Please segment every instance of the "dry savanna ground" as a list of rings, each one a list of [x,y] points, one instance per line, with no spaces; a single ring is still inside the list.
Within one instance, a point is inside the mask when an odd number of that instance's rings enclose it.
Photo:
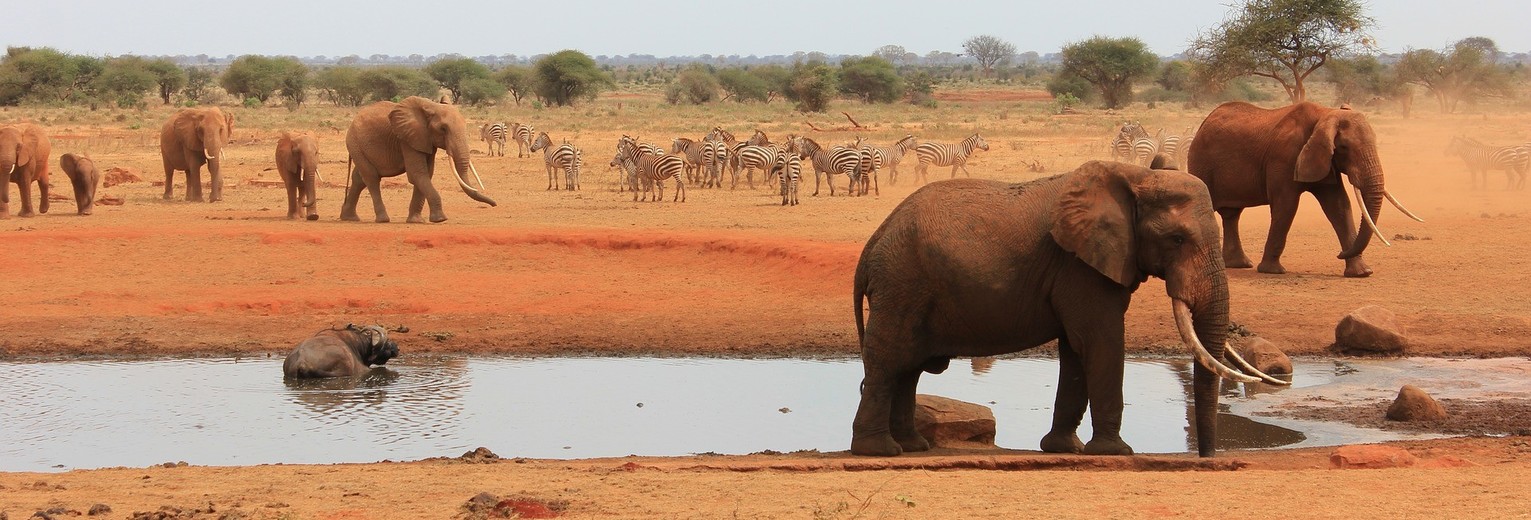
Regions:
[[[1004,90],[941,92],[939,108],[837,104],[829,114],[804,115],[783,104],[671,107],[650,93],[611,94],[575,108],[500,107],[464,110],[475,134],[485,120],[526,122],[583,148],[587,166],[580,191],[548,191],[541,158],[473,156],[498,208],[470,201],[446,176],[437,176],[449,221],[432,225],[404,224],[409,191],[396,185],[383,193],[394,223],[374,224],[364,201],[361,224],[337,222],[346,158],[343,132],[355,110],[318,105],[299,110],[230,108],[237,125],[225,164],[225,201],[213,204],[161,200],[158,127],[172,110],[3,109],[0,122],[37,121],[53,135],[54,153],[88,153],[104,168],[126,168],[146,180],[101,190],[125,202],[78,218],[62,200],[45,216],[1,221],[0,357],[149,356],[282,353],[314,330],[353,321],[409,327],[396,337],[403,350],[529,354],[791,356],[856,354],[849,281],[862,243],[893,207],[916,187],[911,159],[895,186],[883,175],[878,196],[834,197],[805,185],[801,206],[785,207],[765,189],[689,189],[686,202],[634,202],[605,165],[622,133],[656,144],[723,126],[743,138],[758,127],[776,141],[796,132],[832,144],[863,137],[885,145],[906,134],[951,143],[979,131],[992,147],[970,161],[972,176],[1018,182],[1069,170],[1086,160],[1106,158],[1108,138],[1126,118],[1173,134],[1196,126],[1210,107],[1157,106],[1056,116],[1044,95]],[[54,475],[0,473],[0,509],[17,519],[56,502],[82,511],[95,502],[112,503],[118,513],[173,506],[236,508],[267,518],[441,518],[479,491],[551,500],[569,516],[937,517],[1220,516],[1278,511],[1294,517],[1345,517],[1361,504],[1390,516],[1526,516],[1531,503],[1519,486],[1531,473],[1524,437],[1408,444],[1421,457],[1453,455],[1470,467],[1346,472],[1327,470],[1326,450],[1235,452],[1224,457],[1249,464],[1233,472],[1025,472],[973,469],[996,454],[946,454],[885,471],[846,471],[844,455],[463,464],[440,461],[394,464],[94,470]],[[1504,190],[1502,173],[1491,174],[1489,190],[1471,190],[1461,162],[1442,153],[1456,133],[1509,145],[1531,138],[1531,113],[1486,110],[1448,116],[1418,105],[1410,119],[1385,106],[1368,114],[1377,131],[1389,190],[1427,220],[1418,224],[1385,207],[1379,222],[1394,246],[1374,242],[1365,257],[1377,274],[1367,279],[1342,279],[1336,240],[1313,199],[1304,200],[1284,258],[1287,276],[1232,270],[1233,320],[1294,354],[1328,356],[1336,321],[1349,310],[1374,303],[1394,310],[1411,336],[1411,354],[1433,356],[1526,356],[1531,350],[1531,268],[1531,192]],[[289,221],[271,156],[282,130],[313,132],[321,148],[320,222]],[[1149,281],[1128,316],[1128,345],[1136,351],[1181,355],[1161,282]],[[1264,245],[1269,212],[1257,207],[1244,213],[1245,248],[1255,257]],[[1071,469],[1148,467],[1083,460]],[[868,128],[847,131],[842,109]],[[55,170],[54,183],[62,194],[68,181]],[[175,195],[184,196],[184,175],[176,176]],[[1319,500],[1270,501],[1295,495]]]

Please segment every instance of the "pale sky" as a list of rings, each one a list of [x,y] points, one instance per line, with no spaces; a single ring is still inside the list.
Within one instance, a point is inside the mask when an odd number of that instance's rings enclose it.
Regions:
[[[591,55],[771,55],[815,50],[829,54],[869,54],[880,45],[895,44],[921,55],[934,50],[960,52],[961,42],[972,36],[989,33],[1013,43],[1019,51],[1056,52],[1062,45],[1096,35],[1140,37],[1157,55],[1180,53],[1198,30],[1215,26],[1228,13],[1230,1],[1117,0],[1013,1],[996,0],[944,1],[887,0],[874,2],[777,0],[764,2],[655,0],[630,2],[554,1],[257,0],[250,2],[210,1],[188,11],[186,0],[19,0],[6,6],[0,44],[53,47],[66,52],[93,55],[237,55],[358,56],[457,53],[469,56],[511,54],[526,56],[573,48]],[[1526,0],[1372,0],[1367,9],[1379,26],[1373,33],[1384,52],[1400,52],[1409,48],[1439,48],[1467,36],[1488,36],[1507,52],[1531,52],[1531,8]],[[740,17],[734,7],[749,10]]]

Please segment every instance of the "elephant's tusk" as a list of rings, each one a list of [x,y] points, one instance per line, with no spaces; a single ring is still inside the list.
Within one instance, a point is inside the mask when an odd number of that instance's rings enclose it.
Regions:
[[[1282,380],[1266,374],[1249,363],[1229,344],[1225,342],[1225,352],[1239,367],[1244,372],[1259,378],[1265,383],[1282,386],[1290,386],[1291,382]]]
[[[1358,188],[1353,188],[1364,219],[1371,229],[1374,234],[1384,245],[1388,246],[1392,245],[1384,235],[1377,227],[1372,216],[1367,208],[1361,192]]]
[[[468,191],[476,193],[481,193],[479,190],[475,189],[464,181],[463,177],[454,169],[454,173],[453,177],[458,181],[461,187]],[[471,162],[470,167],[471,169]]]
[[[1261,379],[1237,372],[1224,365],[1208,352],[1195,335],[1189,308],[1186,303],[1178,299],[1173,299],[1173,309],[1177,327],[1183,341],[1191,351],[1197,363],[1211,370],[1220,377],[1238,382],[1248,383],[1261,381]]]
[[[217,157],[211,154],[205,149],[204,150],[204,156],[209,160],[215,160],[218,158]]]
[[[476,171],[476,167],[469,161],[470,170],[479,186],[480,191],[487,189],[482,180]]]
[[[6,175],[9,177],[10,175],[14,173],[15,168],[15,164],[13,163],[10,167]]]
[[[1390,192],[1384,191],[1385,198],[1394,205],[1398,209],[1407,216],[1416,221],[1422,223],[1425,221],[1411,212],[1393,197]]]

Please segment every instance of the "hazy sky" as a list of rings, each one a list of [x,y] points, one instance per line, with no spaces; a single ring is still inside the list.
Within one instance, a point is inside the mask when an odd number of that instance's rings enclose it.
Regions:
[[[592,55],[771,55],[815,50],[831,54],[867,54],[883,44],[895,44],[922,55],[933,50],[958,52],[965,38],[989,33],[1014,43],[1019,51],[1055,52],[1064,44],[1098,35],[1139,37],[1161,56],[1181,52],[1198,30],[1211,27],[1223,19],[1231,1],[1173,1],[1076,0],[1032,2],[994,0],[936,1],[889,0],[873,2],[775,0],[766,2],[653,0],[632,2],[554,1],[257,0],[252,2],[211,1],[186,11],[187,1],[149,0],[19,0],[7,6],[0,44],[51,47],[68,52],[95,55],[253,54],[314,56],[435,54],[442,53],[535,55],[573,47]],[[1379,26],[1374,33],[1384,52],[1397,52],[1410,48],[1438,48],[1467,36],[1490,36],[1505,52],[1531,52],[1531,8],[1526,0],[1374,0],[1367,9]],[[739,17],[732,6],[748,7],[750,14]],[[428,10],[421,5],[454,6]]]

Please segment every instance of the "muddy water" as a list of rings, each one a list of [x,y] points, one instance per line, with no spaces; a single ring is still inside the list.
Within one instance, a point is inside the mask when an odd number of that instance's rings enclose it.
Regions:
[[[422,357],[409,355],[361,379],[284,383],[278,358],[73,362],[0,362],[0,471],[35,471],[118,466],[139,467],[173,460],[202,465],[358,462],[454,456],[482,445],[504,457],[569,458],[609,456],[847,449],[861,368],[858,360],[599,358]],[[1032,450],[1049,425],[1057,367],[1056,360],[1025,358],[976,363],[956,359],[946,374],[923,377],[920,391],[985,404],[996,412],[999,446]],[[1142,453],[1184,452],[1194,445],[1187,432],[1188,366],[1183,362],[1145,360],[1128,363],[1124,438]],[[1295,389],[1229,386],[1224,407],[1240,414],[1279,404],[1285,394],[1300,398],[1331,387],[1396,392],[1395,380],[1417,368],[1405,360],[1340,364],[1327,361],[1299,362]],[[1260,416],[1223,414],[1219,442],[1223,448],[1251,448],[1382,440],[1400,435],[1322,423],[1286,423]],[[1432,378],[1459,379],[1458,368],[1443,362],[1431,366]]]

